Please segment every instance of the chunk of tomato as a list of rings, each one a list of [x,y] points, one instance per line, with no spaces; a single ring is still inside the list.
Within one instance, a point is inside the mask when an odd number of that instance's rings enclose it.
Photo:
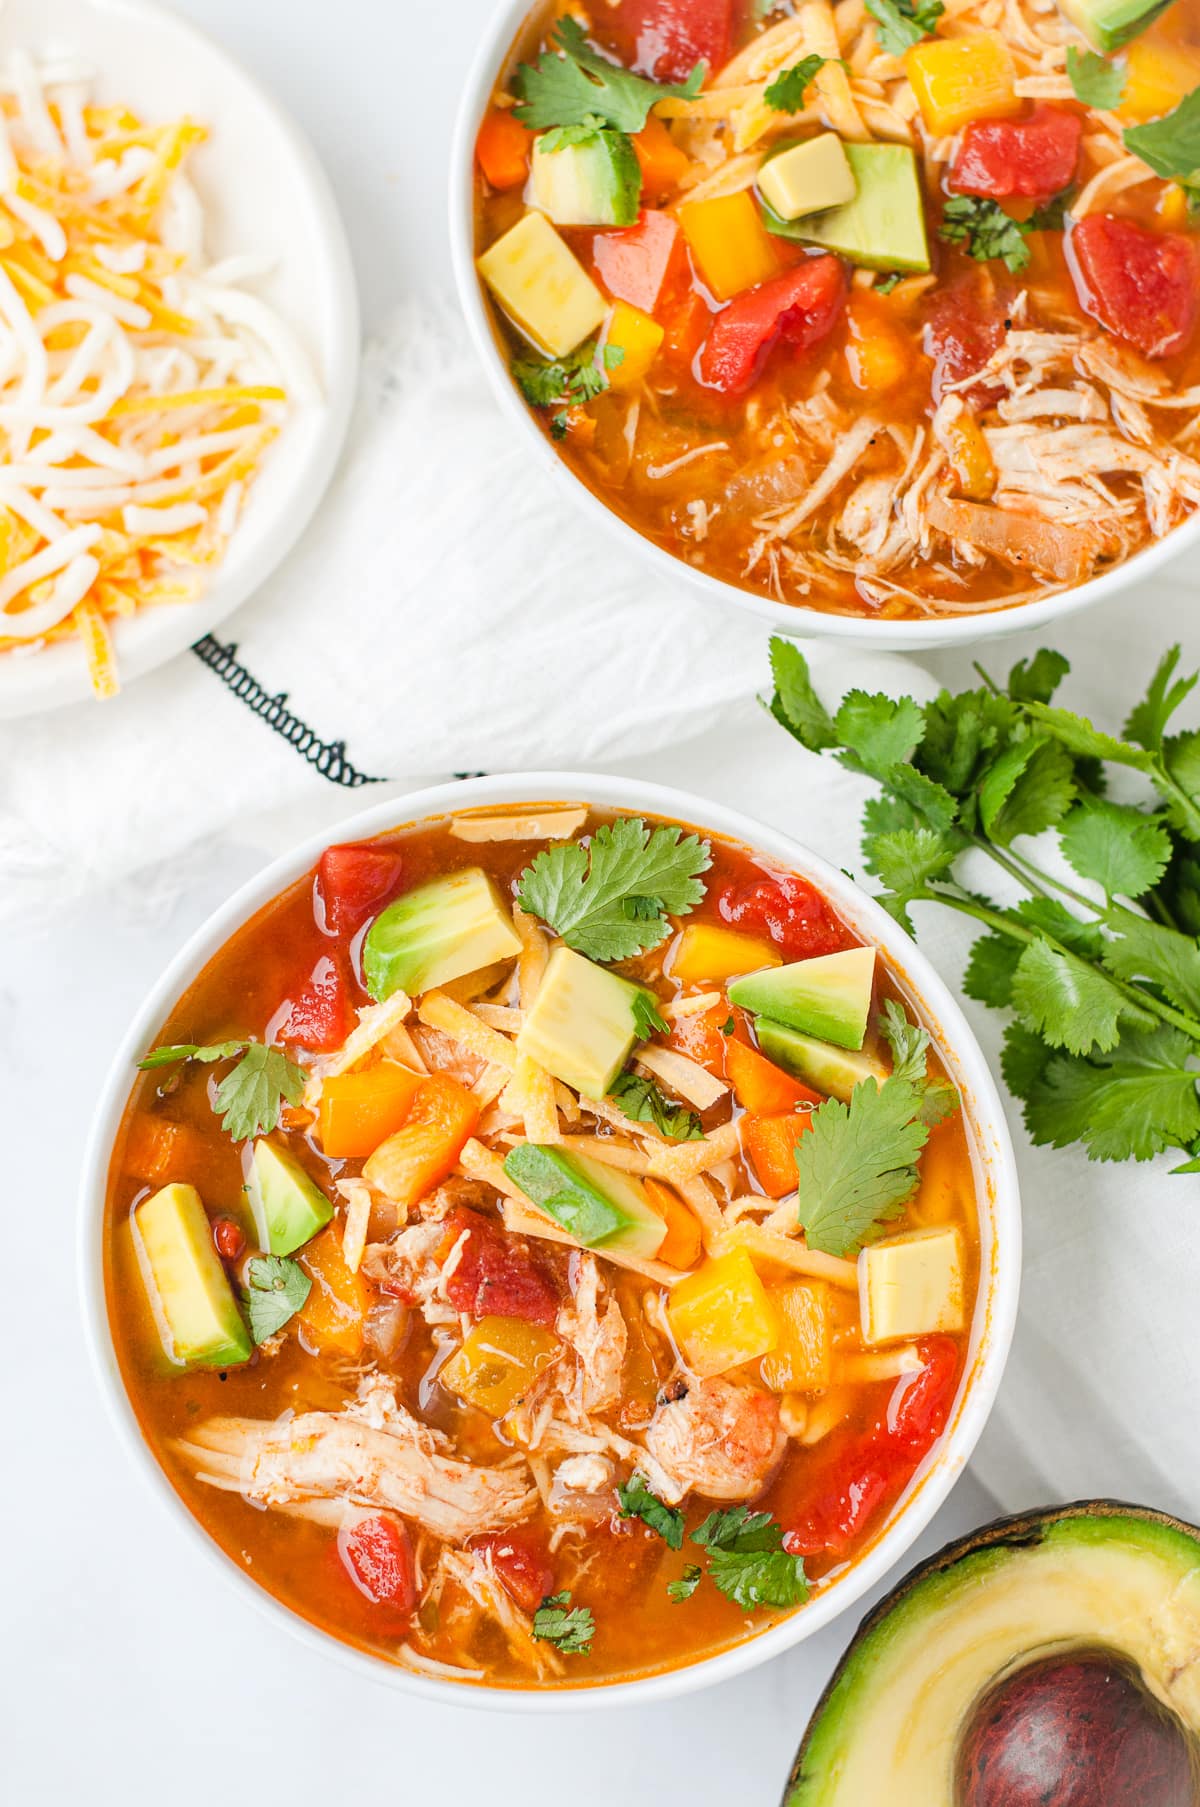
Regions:
[[[1108,330],[1150,359],[1165,358],[1183,350],[1193,334],[1200,305],[1200,258],[1192,241],[1180,234],[1154,232],[1128,219],[1096,213],[1075,222],[1068,236],[1068,261],[1080,307]]]
[[[353,1025],[346,975],[340,959],[325,955],[318,960],[305,984],[286,1001],[275,1034],[281,1043],[321,1052],[329,1052],[340,1048],[346,1040]]]
[[[973,121],[964,129],[950,174],[949,185],[954,192],[1002,199],[1012,197],[1049,197],[1068,187],[1075,176],[1082,134],[1082,117],[1058,107],[1040,105],[1024,118]]]
[[[380,1611],[372,1617],[381,1628],[398,1634],[405,1629],[416,1603],[417,1593],[413,1549],[407,1530],[397,1519],[381,1514],[372,1514],[341,1527],[337,1540],[337,1553],[344,1571],[363,1598]]]
[[[717,897],[718,912],[726,922],[752,932],[766,932],[788,961],[797,960],[841,951],[854,945],[852,937],[814,886],[791,874],[727,885]]]
[[[738,296],[716,316],[698,359],[698,375],[705,385],[729,396],[743,395],[761,373],[774,347],[782,342],[797,353],[807,350],[825,338],[843,312],[846,292],[845,270],[840,260],[828,254],[806,258],[794,268]]]
[[[593,242],[593,259],[600,278],[609,294],[650,315],[654,314],[670,277],[683,273],[684,265],[681,232],[677,221],[663,211],[646,210],[635,225],[623,230],[598,233]]]
[[[354,933],[393,896],[399,887],[402,875],[402,855],[393,849],[369,843],[331,846],[321,855],[315,888],[318,921],[327,933],[340,936]]]
[[[975,280],[963,280],[936,292],[926,325],[924,349],[933,360],[932,395],[936,404],[950,388],[984,368],[1004,339],[1006,318],[1002,299],[992,288],[985,292]],[[985,407],[995,402],[1004,391],[997,385],[977,384],[962,395],[968,406]]]
[[[924,1364],[917,1373],[904,1376],[897,1382],[888,1403],[886,1425],[888,1440],[898,1446],[922,1455],[944,1431],[955,1394],[959,1369],[959,1350],[953,1339],[943,1334],[925,1338],[917,1345]]]
[[[619,0],[611,24],[617,37],[630,43],[639,70],[661,82],[683,82],[698,62],[706,63],[710,76],[723,66],[731,54],[735,0]]]
[[[531,1618],[545,1598],[555,1591],[555,1576],[546,1548],[534,1534],[528,1531],[504,1531],[477,1535],[469,1541],[468,1548],[488,1558],[499,1580],[521,1611]]]
[[[550,1327],[555,1323],[562,1297],[554,1275],[543,1265],[525,1238],[513,1235],[475,1211],[459,1207],[446,1220],[447,1243],[452,1246],[466,1236],[446,1286],[446,1295],[455,1309],[476,1320],[490,1315],[514,1318]]]

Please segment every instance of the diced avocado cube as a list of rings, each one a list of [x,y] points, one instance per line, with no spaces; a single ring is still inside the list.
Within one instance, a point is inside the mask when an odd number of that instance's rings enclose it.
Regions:
[[[961,1242],[958,1230],[951,1226],[913,1231],[871,1244],[858,1256],[861,1324],[864,1341],[871,1346],[936,1333],[960,1333],[964,1323],[964,1291]]]
[[[515,1147],[504,1160],[505,1172],[533,1203],[583,1246],[600,1250],[616,1250],[650,1260],[657,1254],[668,1232],[665,1219],[653,1210],[640,1181],[581,1154],[566,1153],[560,1147],[528,1143]]]
[[[517,1050],[587,1098],[603,1099],[625,1064],[639,1035],[634,1007],[639,988],[563,945],[551,954],[540,988],[517,1037]]]
[[[518,954],[521,946],[510,915],[493,881],[479,868],[468,868],[420,886],[392,903],[373,922],[363,943],[363,972],[368,991],[379,1002],[399,990],[416,995]]]
[[[1112,52],[1141,33],[1171,4],[1171,0],[1062,0],[1062,10],[1100,52]]]
[[[764,221],[771,232],[825,247],[868,269],[905,273],[926,272],[931,268],[922,195],[915,152],[908,146],[880,143],[848,143],[843,147],[858,189],[854,199],[839,207],[790,222],[763,202]]]
[[[856,1085],[871,1079],[881,1085],[888,1075],[887,1067],[869,1055],[849,1051],[801,1034],[793,1029],[760,1017],[755,1026],[760,1049],[766,1057],[817,1091],[849,1103]]]
[[[531,203],[557,225],[570,227],[634,225],[638,218],[641,187],[641,169],[630,138],[616,131],[599,131],[584,141],[547,150],[547,133],[535,140],[528,197]]]
[[[254,1218],[260,1247],[271,1255],[286,1256],[312,1239],[333,1217],[333,1204],[294,1157],[265,1139],[255,1142],[247,1178],[247,1192]]]
[[[844,205],[855,199],[857,185],[845,148],[837,134],[826,132],[800,143],[794,144],[765,162],[760,173],[758,186],[763,199],[775,214],[787,222],[814,212]]]
[[[603,295],[543,213],[531,211],[478,259],[478,270],[500,307],[539,350],[552,359],[563,357],[599,330],[609,310]]]
[[[862,1048],[872,1001],[876,957],[874,948],[863,947],[792,963],[739,978],[728,988],[731,1002],[776,1022],[850,1050]]]
[[[213,1242],[211,1225],[198,1192],[190,1185],[174,1182],[137,1204],[132,1214],[134,1242],[164,1348],[172,1361],[185,1366],[224,1368],[247,1362],[252,1352],[252,1340]]]

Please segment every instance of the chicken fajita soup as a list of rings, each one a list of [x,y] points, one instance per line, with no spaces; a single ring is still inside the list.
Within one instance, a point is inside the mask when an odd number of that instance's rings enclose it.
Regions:
[[[932,618],[1005,607],[1075,586],[1164,535],[1200,504],[1200,262],[1196,239],[1200,119],[1200,0],[846,0],[845,0],[589,0],[589,4],[537,9],[502,72],[475,146],[477,263],[515,383],[576,476],[635,530],[711,577],[797,606],[878,618]]]
[[[142,1061],[111,1164],[106,1242],[109,1313],[125,1383],[147,1440],[189,1509],[236,1563],[289,1607],[342,1640],[434,1676],[526,1687],[578,1686],[674,1668],[751,1637],[819,1593],[875,1540],[947,1425],[964,1373],[979,1281],[979,1235],[970,1140],[958,1097],[901,986],[810,883],[740,847],[680,826],[559,804],[458,816],[324,853],[316,869],[248,923],[204,969]]]

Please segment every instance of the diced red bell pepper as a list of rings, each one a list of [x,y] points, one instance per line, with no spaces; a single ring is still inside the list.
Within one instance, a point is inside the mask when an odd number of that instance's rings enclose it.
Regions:
[[[832,912],[821,894],[803,879],[791,874],[727,885],[717,897],[718,912],[727,923],[751,932],[766,932],[788,961],[797,960],[841,951],[854,945],[853,938]]]
[[[1001,298],[986,299],[974,278],[951,284],[935,293],[925,331],[925,351],[933,359],[932,396],[937,404],[950,388],[983,368],[1004,339],[1005,319]],[[1004,391],[1000,386],[980,384],[962,393],[967,406],[983,408],[995,402]]]
[[[772,349],[783,340],[795,353],[811,348],[828,334],[843,311],[846,292],[845,269],[838,258],[823,255],[806,259],[791,270],[737,297],[715,318],[699,358],[699,378],[704,384],[725,394],[737,396],[745,393],[759,376]]]
[[[353,1018],[347,983],[342,960],[324,955],[316,964],[307,983],[288,999],[284,1007],[286,1012],[275,1031],[280,1043],[322,1052],[334,1051],[344,1044],[353,1026]]]
[[[631,43],[639,70],[661,82],[683,82],[699,60],[705,62],[711,76],[728,61],[732,48],[735,0],[619,0],[613,20],[604,20],[618,38]]]
[[[417,1595],[414,1557],[410,1538],[404,1526],[394,1518],[380,1514],[362,1518],[342,1528],[337,1535],[337,1551],[342,1567],[357,1590],[372,1606],[380,1609],[377,1620],[380,1628],[396,1634],[404,1630],[415,1606]]]
[[[713,319],[712,312],[702,295],[690,288],[681,298],[670,297],[659,316],[666,332],[660,356],[678,372],[692,373],[696,359],[705,340]]]
[[[1068,236],[1068,260],[1080,306],[1093,318],[1150,359],[1165,358],[1183,350],[1192,336],[1200,307],[1200,258],[1192,241],[1180,234],[1154,232],[1125,218],[1097,213],[1076,221]]]
[[[654,314],[673,268],[679,271],[683,262],[681,231],[677,221],[662,211],[648,210],[643,212],[636,225],[623,230],[598,233],[593,242],[593,259],[600,279],[611,296],[624,301],[649,315]]]
[[[533,1533],[522,1530],[479,1534],[470,1539],[468,1549],[489,1557],[497,1577],[517,1605],[527,1616],[532,1617],[544,1599],[555,1591],[555,1575],[545,1547]]]
[[[949,187],[955,192],[1001,199],[1013,197],[1049,197],[1069,187],[1076,173],[1083,126],[1081,116],[1061,108],[1040,104],[1025,118],[972,121],[963,131],[949,178]]]
[[[370,844],[351,844],[331,847],[324,852],[319,863],[315,892],[319,923],[328,934],[342,936],[353,933],[395,895],[402,879],[402,856],[396,849]]]
[[[525,1238],[513,1235],[475,1211],[459,1207],[446,1220],[446,1243],[452,1247],[465,1233],[467,1237],[446,1286],[446,1295],[455,1309],[476,1320],[489,1316],[511,1317],[546,1326],[554,1325],[562,1298],[554,1276],[540,1261]]]

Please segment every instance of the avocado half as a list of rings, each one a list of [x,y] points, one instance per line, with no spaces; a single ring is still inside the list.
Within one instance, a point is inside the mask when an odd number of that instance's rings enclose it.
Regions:
[[[1190,1735],[1200,1734],[1200,1530],[1162,1513],[1112,1501],[1092,1501],[998,1521],[951,1545],[914,1571],[864,1620],[813,1714],[784,1793],[784,1807],[954,1807],[955,1767],[960,1738],[981,1698],[1000,1679],[1047,1655],[1102,1646],[1129,1661],[1149,1693],[1170,1710]]]

